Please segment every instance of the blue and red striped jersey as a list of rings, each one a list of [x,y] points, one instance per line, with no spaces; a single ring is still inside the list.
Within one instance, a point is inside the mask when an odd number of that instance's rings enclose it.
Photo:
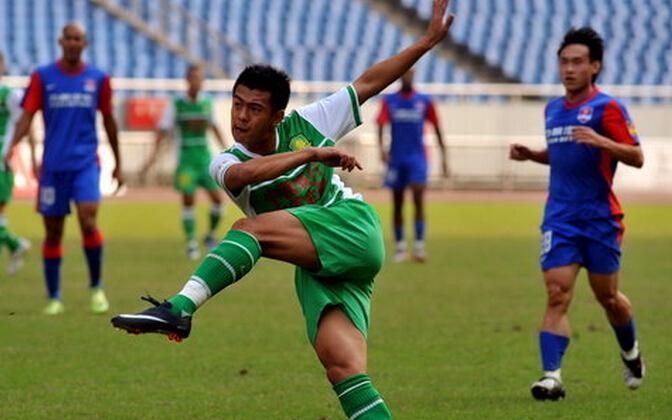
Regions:
[[[38,68],[32,75],[22,103],[23,110],[33,113],[42,109],[45,128],[45,136],[42,169],[48,171],[68,171],[81,169],[97,159],[96,111],[100,110],[103,114],[112,114],[112,93],[109,76],[100,70],[85,63],[76,72],[67,72],[58,61]]]
[[[572,137],[572,129],[577,126],[589,126],[598,133],[618,143],[638,145],[639,139],[631,119],[624,105],[617,99],[600,91],[596,88],[589,97],[579,103],[571,104],[562,97],[549,101],[545,111],[546,140],[549,154],[550,172],[549,194],[545,210],[544,222],[596,219],[622,215],[623,211],[619,202],[612,189],[613,178],[616,172],[617,162],[605,151],[592,146],[576,143]]]
[[[396,93],[385,96],[382,101],[382,106],[376,122],[380,125],[391,123],[391,134],[390,157],[391,162],[407,161],[419,158],[425,159],[425,153],[423,137],[425,121],[438,125],[438,120],[435,108],[430,96],[413,91],[406,93],[400,91]]]

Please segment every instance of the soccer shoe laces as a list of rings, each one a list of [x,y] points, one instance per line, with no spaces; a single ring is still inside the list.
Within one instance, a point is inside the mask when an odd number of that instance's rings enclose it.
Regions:
[[[141,298],[140,299],[148,302],[152,304],[157,307],[161,305],[161,302],[160,302],[149,294],[146,295],[148,296],[141,296]]]

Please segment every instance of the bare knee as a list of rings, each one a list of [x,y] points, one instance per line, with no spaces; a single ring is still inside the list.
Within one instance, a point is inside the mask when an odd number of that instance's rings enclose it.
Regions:
[[[606,293],[597,295],[596,294],[596,298],[605,310],[606,311],[612,313],[618,311],[620,304],[618,293]]]
[[[547,290],[548,300],[547,305],[548,309],[554,312],[566,313],[569,307],[571,300],[572,295],[571,293],[571,289],[556,283],[549,283],[547,286]]]
[[[258,228],[258,224],[253,219],[249,218],[242,218],[234,222],[231,229],[236,230],[241,230],[251,234],[259,239],[259,235],[260,233]]]

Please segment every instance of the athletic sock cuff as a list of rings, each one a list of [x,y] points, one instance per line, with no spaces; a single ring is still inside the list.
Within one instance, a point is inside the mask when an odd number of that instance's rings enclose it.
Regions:
[[[103,235],[100,231],[96,229],[87,235],[83,237],[83,246],[86,248],[94,248],[102,246],[104,241]]]
[[[243,246],[250,254],[253,259],[253,264],[261,257],[262,249],[256,237],[250,233],[240,230],[230,230],[226,235],[223,242],[227,241],[236,243]]]
[[[43,258],[48,259],[61,258],[63,255],[63,251],[62,244],[59,242],[55,243],[43,242],[42,252]]]

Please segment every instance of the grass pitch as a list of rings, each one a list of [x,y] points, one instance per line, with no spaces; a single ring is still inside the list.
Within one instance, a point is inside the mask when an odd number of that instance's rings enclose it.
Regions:
[[[176,346],[161,336],[130,336],[112,329],[108,320],[113,313],[140,310],[147,306],[137,298],[147,291],[159,298],[168,297],[179,289],[196,264],[186,261],[179,225],[178,203],[144,203],[106,202],[99,217],[106,240],[105,281],[112,306],[110,316],[94,316],[88,312],[87,276],[75,220],[69,218],[62,275],[65,315],[51,318],[40,314],[45,303],[40,252],[42,226],[30,203],[16,202],[9,208],[10,227],[35,243],[24,270],[12,277],[0,275],[0,418],[85,418],[126,419],[175,418],[261,419],[342,419],[342,413],[305,336],[303,322],[293,289],[293,272],[290,266],[264,259],[246,278],[211,300],[196,316],[191,338]],[[642,389],[629,392],[622,383],[616,340],[582,273],[570,315],[574,331],[563,370],[568,397],[560,403],[539,403],[530,398],[529,385],[539,377],[537,331],[546,299],[537,263],[541,203],[433,203],[429,205],[429,264],[387,264],[378,278],[374,299],[369,354],[370,372],[397,419],[635,419],[672,418],[672,306],[669,300],[672,295],[672,205],[625,205],[628,214],[621,287],[634,303],[638,330],[649,372]],[[240,214],[229,205],[222,233]],[[378,205],[384,224],[389,224],[389,206]],[[200,227],[204,226],[207,208],[199,207]]]

